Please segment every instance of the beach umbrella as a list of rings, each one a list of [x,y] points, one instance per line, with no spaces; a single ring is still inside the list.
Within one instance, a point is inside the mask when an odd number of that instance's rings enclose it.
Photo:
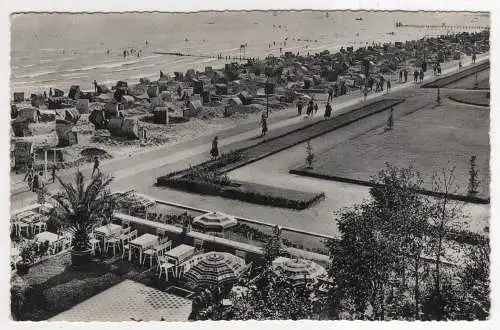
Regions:
[[[243,259],[228,253],[216,252],[210,252],[197,256],[194,266],[185,274],[186,279],[195,283],[200,286],[213,285],[222,285],[235,283],[241,273],[245,268],[245,262]]]
[[[282,274],[288,278],[294,286],[305,284],[303,283],[308,280],[312,281],[316,279],[327,275],[325,268],[312,261],[303,259],[293,259],[282,257],[278,257],[273,261],[272,265],[273,271],[279,274]]]
[[[192,226],[196,228],[202,229],[205,231],[223,231],[237,225],[237,221],[234,217],[215,211],[214,212],[210,212],[194,218],[193,221]]]

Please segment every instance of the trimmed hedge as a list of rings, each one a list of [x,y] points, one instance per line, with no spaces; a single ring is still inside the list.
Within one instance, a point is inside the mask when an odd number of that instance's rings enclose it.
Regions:
[[[157,186],[165,186],[185,191],[208,195],[219,196],[256,204],[273,206],[301,210],[306,209],[316,202],[324,198],[324,193],[311,193],[285,189],[250,183],[242,182],[234,182],[230,185],[224,186],[206,182],[201,182],[190,180],[186,178],[171,178],[165,176],[157,178]]]

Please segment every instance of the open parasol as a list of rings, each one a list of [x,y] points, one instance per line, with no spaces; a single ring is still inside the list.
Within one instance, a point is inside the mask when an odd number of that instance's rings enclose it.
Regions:
[[[228,229],[237,225],[237,221],[234,217],[215,211],[214,212],[210,212],[194,218],[192,225],[194,228],[198,228],[207,231],[220,231],[224,232],[224,230]]]
[[[200,286],[211,285],[218,285],[231,284],[237,281],[238,277],[245,268],[245,262],[243,259],[228,253],[214,252],[208,252],[197,257],[197,262],[185,275],[186,278]]]
[[[282,274],[288,278],[292,283],[294,285],[300,285],[304,284],[304,279],[312,281],[327,274],[326,270],[315,262],[303,259],[293,259],[282,257],[278,257],[273,261],[272,266],[274,271]]]

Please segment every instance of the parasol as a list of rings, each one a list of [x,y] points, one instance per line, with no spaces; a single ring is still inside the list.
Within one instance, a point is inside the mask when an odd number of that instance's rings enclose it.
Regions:
[[[245,262],[243,259],[228,253],[214,252],[210,252],[197,256],[197,262],[185,275],[186,278],[200,286],[209,285],[218,285],[231,284],[237,281],[239,276],[245,267]]]
[[[284,274],[292,283],[294,286],[304,284],[304,279],[310,280],[314,280],[327,274],[326,270],[321,266],[311,261],[303,259],[293,259],[282,257],[278,257],[273,261],[272,266],[275,272]]]
[[[223,231],[237,225],[237,220],[233,217],[226,214],[215,211],[214,212],[210,212],[194,218],[192,225],[195,228],[199,228],[205,231]]]

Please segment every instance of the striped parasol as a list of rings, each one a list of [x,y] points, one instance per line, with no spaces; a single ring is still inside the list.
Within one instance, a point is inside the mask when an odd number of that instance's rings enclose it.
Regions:
[[[295,285],[303,285],[305,279],[309,281],[314,281],[319,277],[326,276],[327,272],[323,267],[312,261],[303,259],[293,259],[282,257],[278,257],[272,262],[273,269],[276,273],[280,273],[287,277]]]
[[[221,285],[234,283],[245,267],[245,262],[243,259],[228,253],[214,252],[208,252],[197,257],[198,261],[185,275],[186,278],[200,286],[209,285]]]
[[[194,218],[192,225],[195,228],[199,228],[205,231],[223,231],[237,225],[237,221],[234,217],[215,211],[214,212],[210,212]]]

